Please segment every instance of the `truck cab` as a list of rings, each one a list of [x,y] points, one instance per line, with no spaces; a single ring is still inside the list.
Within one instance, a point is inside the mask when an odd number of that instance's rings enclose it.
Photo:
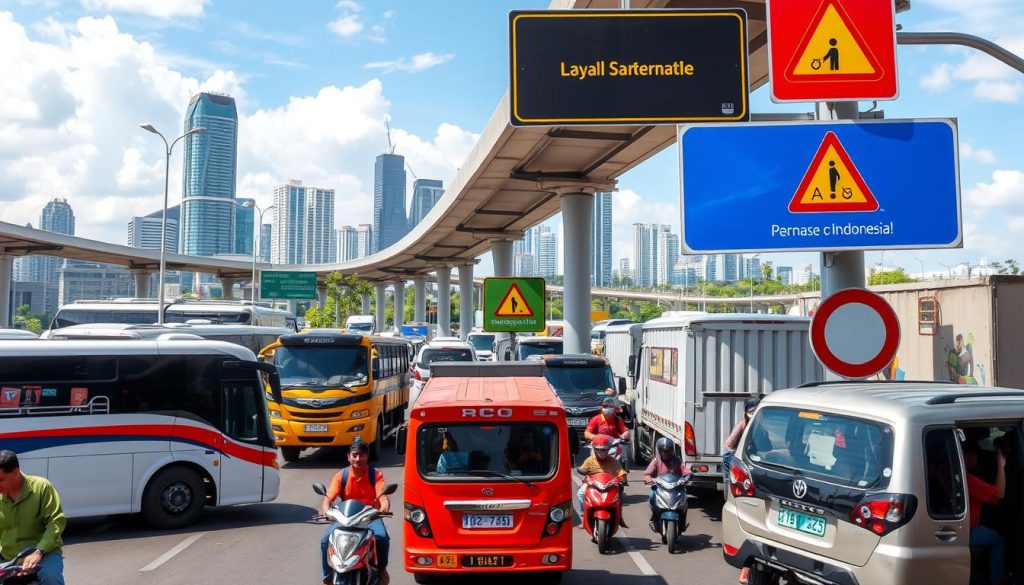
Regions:
[[[566,354],[543,357],[546,378],[565,408],[569,428],[581,440],[589,421],[600,412],[602,402],[607,396],[618,394],[608,361],[602,357],[585,354]],[[628,409],[624,409],[623,418],[629,422]]]

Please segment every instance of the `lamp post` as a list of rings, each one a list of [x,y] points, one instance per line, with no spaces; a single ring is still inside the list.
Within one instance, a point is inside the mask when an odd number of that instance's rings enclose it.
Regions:
[[[253,250],[252,265],[251,302],[255,305],[257,284],[257,254],[261,245],[261,234],[263,222],[263,213],[276,207],[276,205],[269,206],[265,210],[256,205],[255,201],[250,200],[243,203],[243,207],[249,208],[253,208],[259,213],[259,219],[255,227]]]
[[[169,177],[169,165],[172,149],[177,142],[189,135],[205,133],[206,127],[196,127],[181,135],[168,145],[166,138],[149,123],[144,123],[139,125],[144,130],[159,135],[165,144],[165,183],[162,218],[159,272],[158,307],[158,325],[164,325],[164,297],[166,262],[165,260],[168,199]]]
[[[914,258],[920,263],[921,269],[921,280],[923,281],[925,278],[924,265],[923,261],[920,258],[916,257]]]
[[[750,312],[754,314],[754,269],[753,271],[754,263],[754,259],[758,258],[760,254],[759,253],[751,256],[752,257],[748,260],[747,271],[750,278]]]

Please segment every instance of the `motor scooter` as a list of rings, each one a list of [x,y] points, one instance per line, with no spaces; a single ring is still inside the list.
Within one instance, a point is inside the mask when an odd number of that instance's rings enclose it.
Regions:
[[[690,485],[691,476],[683,476],[673,473],[658,476],[645,484],[654,486],[655,500],[654,520],[651,527],[662,536],[662,544],[667,544],[669,553],[673,554],[679,551],[677,545],[678,536],[688,528],[687,522],[688,502],[686,487]]]
[[[600,553],[605,555],[608,551],[611,539],[616,533],[622,517],[622,492],[624,484],[618,477],[607,473],[599,473],[583,479],[585,488],[583,495],[583,513],[582,517],[583,527],[597,545]]]
[[[21,570],[20,562],[26,557],[34,552],[36,548],[30,547],[20,551],[12,560],[0,563],[0,585],[38,585],[35,574],[20,576],[18,574]]]
[[[328,582],[332,585],[376,585],[380,582],[378,565],[376,539],[374,534],[368,527],[371,522],[380,517],[390,517],[392,513],[384,513],[374,507],[355,500],[343,500],[332,503],[326,514],[313,516],[313,520],[322,520],[331,521],[337,524],[329,538],[328,557],[328,564],[332,571]],[[325,497],[328,491],[322,483],[313,484],[313,492]],[[388,484],[381,495],[390,495],[397,491],[397,484]]]

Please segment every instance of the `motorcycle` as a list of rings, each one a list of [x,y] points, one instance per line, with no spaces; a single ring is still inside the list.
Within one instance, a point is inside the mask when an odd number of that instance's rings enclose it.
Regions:
[[[687,529],[687,523],[688,501],[686,487],[690,485],[690,476],[683,477],[675,473],[671,473],[656,477],[652,481],[644,483],[654,486],[655,496],[655,509],[653,527],[661,536],[663,544],[667,544],[669,553],[673,554],[679,551],[676,546],[679,535]]]
[[[605,555],[608,551],[611,539],[616,533],[622,516],[622,493],[624,484],[618,477],[605,473],[598,473],[584,479],[585,490],[583,496],[583,513],[582,517],[583,527],[597,545],[600,553]]]
[[[0,563],[0,585],[39,585],[34,574],[19,576],[18,575],[21,570],[20,562],[26,557],[34,552],[35,548],[29,547],[18,553],[12,560]]]
[[[379,579],[376,539],[374,534],[368,527],[371,522],[380,517],[389,517],[394,514],[382,512],[375,507],[353,500],[343,500],[333,503],[325,515],[315,515],[312,519],[331,521],[338,524],[329,538],[328,561],[331,571],[329,583],[333,585],[378,585]],[[313,484],[313,492],[326,497],[327,491],[324,484]],[[390,495],[397,491],[397,484],[388,484],[381,495]]]

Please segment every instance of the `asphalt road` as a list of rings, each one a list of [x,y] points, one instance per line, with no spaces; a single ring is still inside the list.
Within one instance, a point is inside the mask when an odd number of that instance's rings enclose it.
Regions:
[[[283,466],[281,492],[276,502],[207,510],[197,525],[181,531],[156,531],[136,517],[109,517],[72,520],[65,535],[65,577],[72,585],[164,585],[189,583],[308,584],[320,583],[319,540],[326,526],[309,521],[321,498],[312,492],[312,482],[326,483],[346,459],[343,451],[323,449],[315,452],[306,451],[301,461]],[[679,585],[696,583],[725,585],[736,583],[736,571],[724,563],[720,546],[720,497],[691,497],[690,528],[681,538],[683,552],[672,555],[648,527],[647,488],[642,485],[642,471],[632,471],[626,494],[625,518],[630,528],[619,531],[612,553],[600,556],[584,530],[574,530],[574,568],[562,581],[574,585]],[[392,584],[413,584],[412,576],[404,572],[400,558],[403,520],[399,516],[385,520],[392,537]],[[402,483],[401,459],[389,448],[378,465],[389,482]],[[487,578],[493,584],[519,582],[523,577]],[[401,512],[402,488],[392,498],[393,508]],[[455,583],[471,583],[479,579],[458,578]]]

